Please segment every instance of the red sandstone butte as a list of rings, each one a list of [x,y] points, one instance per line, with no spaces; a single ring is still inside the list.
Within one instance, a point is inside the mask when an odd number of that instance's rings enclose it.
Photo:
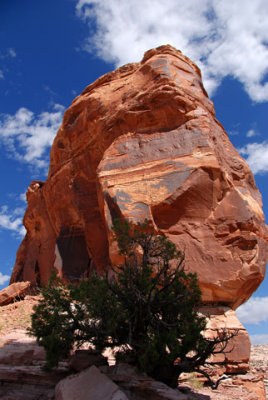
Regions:
[[[253,175],[248,166],[231,144],[225,131],[215,117],[214,108],[203,86],[200,71],[196,65],[179,51],[168,45],[147,51],[140,63],[129,64],[103,76],[89,86],[75,99],[65,115],[52,147],[49,174],[46,182],[34,181],[27,192],[28,208],[23,219],[27,233],[18,251],[11,281],[47,282],[53,267],[68,281],[74,281],[87,276],[93,269],[101,272],[109,269],[110,264],[118,259],[116,246],[111,240],[111,226],[113,218],[122,217],[135,222],[149,219],[157,233],[164,233],[181,249],[185,249],[187,270],[197,272],[203,295],[204,303],[225,305],[234,309],[248,299],[265,277],[268,235],[263,215],[261,195],[256,187]]]

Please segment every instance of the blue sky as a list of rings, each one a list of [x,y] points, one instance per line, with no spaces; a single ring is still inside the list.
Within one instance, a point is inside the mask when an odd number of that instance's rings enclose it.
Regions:
[[[268,0],[205,0],[201,2],[196,0],[129,0],[125,2],[118,0],[48,0],[44,1],[28,0],[0,0],[0,161],[1,171],[0,216],[0,289],[6,286],[14,264],[16,252],[24,233],[22,218],[26,207],[25,192],[30,182],[35,179],[46,180],[50,147],[61,121],[64,110],[69,106],[73,98],[98,77],[122,64],[141,60],[144,51],[150,48],[169,43],[181,50],[198,64],[202,71],[205,86],[214,103],[217,117],[224,126],[232,142],[251,166],[259,189],[262,194],[265,213],[268,217],[268,140],[267,136],[268,102],[268,27]],[[248,330],[254,343],[268,343],[268,277],[250,300],[237,311]]]

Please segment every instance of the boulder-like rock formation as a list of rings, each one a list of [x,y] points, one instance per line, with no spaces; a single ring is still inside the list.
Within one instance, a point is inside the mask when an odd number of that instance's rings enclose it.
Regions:
[[[110,367],[104,366],[100,367],[101,372],[103,373],[117,385],[119,386],[122,391],[127,395],[127,399],[136,400],[206,400],[210,399],[206,396],[197,396],[193,393],[185,394],[180,390],[180,387],[173,389],[161,382],[154,380],[144,373],[139,373],[136,368],[127,364],[118,364]]]
[[[100,272],[109,269],[110,263],[118,261],[117,250],[111,239],[111,224],[114,217],[127,218],[135,222],[148,218],[158,233],[163,232],[181,249],[185,249],[187,270],[197,271],[204,302],[224,304],[234,308],[246,301],[263,280],[266,266],[268,233],[264,221],[261,196],[256,187],[253,175],[248,166],[233,147],[220,123],[216,120],[213,105],[204,89],[199,68],[179,51],[167,45],[146,52],[141,63],[129,64],[103,76],[87,87],[66,112],[62,124],[52,146],[49,174],[46,182],[34,181],[30,186],[27,194],[28,206],[24,219],[27,233],[18,251],[11,282],[26,280],[39,284],[48,280],[51,269],[55,268],[66,280],[74,281],[88,275],[94,268]]]
[[[7,287],[1,290],[0,293],[0,306],[6,305],[12,303],[14,300],[23,298],[27,293],[30,290],[31,282],[27,281],[25,282],[15,282]]]
[[[220,335],[223,330],[228,329],[228,333],[235,335],[228,343],[225,351],[218,354],[213,355],[209,361],[210,365],[209,370],[213,369],[213,374],[217,375],[221,375],[225,373],[229,374],[234,374],[247,372],[250,368],[249,364],[250,354],[250,340],[247,331],[240,322],[237,317],[235,312],[228,307],[218,306],[205,306],[198,309],[202,314],[207,317],[207,321],[206,330],[203,334],[208,338],[214,338]]]
[[[89,368],[78,374],[69,376],[57,384],[55,390],[55,400],[74,400],[78,399],[91,400],[91,399],[98,400],[128,400],[128,398],[112,380],[108,378],[105,374],[101,373],[97,367],[93,365]]]
[[[37,343],[35,339],[30,337],[24,329],[18,329],[6,334],[2,335],[0,339],[0,365],[19,366],[26,366],[33,365],[41,361],[45,364],[45,352],[44,348],[40,347]]]
[[[45,364],[45,354],[44,349],[39,346],[35,339],[29,337],[25,329],[14,330],[5,335],[1,330],[0,345],[0,398],[3,400],[54,400],[54,388],[56,384],[67,376],[70,373],[67,365],[61,365],[49,373],[41,370],[41,366]],[[14,315],[12,312],[9,314],[11,319]]]

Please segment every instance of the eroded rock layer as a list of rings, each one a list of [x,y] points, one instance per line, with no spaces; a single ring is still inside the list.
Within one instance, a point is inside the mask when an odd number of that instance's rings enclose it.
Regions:
[[[158,233],[163,232],[181,249],[185,249],[186,259],[186,270],[197,271],[205,303],[219,303],[235,308],[249,298],[264,278],[267,256],[267,231],[262,210],[262,201],[250,169],[231,144],[221,124],[216,120],[213,105],[203,87],[199,68],[180,52],[170,46],[163,46],[146,52],[141,63],[129,64],[103,76],[87,87],[66,112],[52,148],[49,174],[46,182],[32,182],[27,193],[28,207],[24,218],[27,234],[19,249],[11,281],[29,280],[33,283],[46,282],[53,267],[67,280],[74,281],[88,275],[91,270],[106,271],[111,263],[118,261],[117,250],[111,239],[111,222],[116,217],[127,218],[135,222],[148,218]]]

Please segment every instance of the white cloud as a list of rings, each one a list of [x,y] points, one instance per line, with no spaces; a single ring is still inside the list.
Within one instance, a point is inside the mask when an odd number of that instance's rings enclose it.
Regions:
[[[18,236],[22,237],[25,235],[26,231],[23,225],[22,221],[23,219],[23,215],[25,211],[25,208],[20,207],[10,211],[7,206],[2,206],[0,210],[0,229],[4,229],[12,231],[18,235]]]
[[[19,195],[19,200],[20,200],[25,203],[27,203],[26,194],[26,192],[24,192]]]
[[[12,48],[8,48],[7,50],[3,51],[0,52],[1,67],[0,72],[0,79],[4,79],[4,72],[7,72],[8,70],[7,65],[6,65],[8,60],[17,56],[16,51]]]
[[[26,108],[20,108],[14,115],[4,114],[0,115],[0,141],[2,141],[6,147],[8,154],[20,161],[29,163],[39,168],[46,168],[48,163],[47,157],[45,155],[46,150],[50,147],[62,120],[64,107],[62,105],[56,104],[52,112],[43,112],[38,115],[36,115],[31,111]]]
[[[16,52],[13,48],[9,48],[7,52],[8,56],[14,58],[17,56]]]
[[[257,345],[268,344],[268,334],[252,334],[254,335],[250,335],[250,339],[252,344],[255,345]]]
[[[17,53],[16,53],[15,49],[14,49],[11,47],[7,48],[9,49],[0,52],[0,59],[13,58],[17,57]]]
[[[241,155],[245,156],[245,158],[250,167],[255,174],[268,172],[268,142],[263,141],[265,142],[260,143],[254,142],[255,143],[250,143],[243,147],[237,150],[239,151]]]
[[[257,136],[258,134],[254,129],[250,129],[247,133],[246,136],[250,138],[251,137]]]
[[[0,273],[0,285],[4,285],[8,280],[9,282],[10,276],[6,275],[3,275],[1,271]]]
[[[0,52],[0,59],[16,58],[15,57],[17,56],[16,52],[14,48],[7,48],[9,49]]]
[[[253,324],[257,325],[261,322],[267,321],[268,319],[268,297],[251,297],[247,302],[239,307],[236,311],[238,317],[240,321],[244,324]]]
[[[193,59],[202,69],[206,89],[212,94],[223,78],[229,75],[237,79],[243,84],[246,91],[253,100],[259,102],[268,100],[268,82],[262,82],[268,70],[268,36],[267,21],[263,16],[268,13],[268,0],[227,0],[223,1],[215,0],[205,0],[201,2],[194,0],[139,0],[130,0],[126,2],[119,0],[78,0],[76,7],[77,13],[89,26],[89,36],[85,48],[91,52],[97,52],[98,56],[117,65],[140,60],[144,52],[153,47],[168,43],[183,51],[183,53]],[[92,33],[93,19],[96,25],[96,33]]]

